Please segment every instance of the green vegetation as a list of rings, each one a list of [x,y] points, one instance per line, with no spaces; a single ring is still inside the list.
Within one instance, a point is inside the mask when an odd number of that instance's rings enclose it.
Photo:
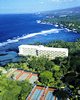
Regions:
[[[50,83],[54,82],[53,73],[49,71],[45,71],[41,73],[40,74],[40,81],[47,86],[49,86]]]
[[[72,30],[76,31],[80,33],[80,15],[71,15],[73,16],[69,15],[71,16],[67,15],[69,16],[65,16],[63,17],[57,16],[53,18],[50,17],[50,18],[43,19],[42,22],[44,22],[48,23],[48,22],[53,24],[57,24],[61,26],[66,27]]]
[[[68,97],[69,99],[69,93],[68,95],[67,91],[65,91],[62,89],[58,89],[54,91],[53,94],[60,100],[67,100]]]
[[[1,75],[0,76],[0,100],[25,100],[27,95],[29,94],[32,88],[32,86],[29,82],[25,81],[21,81],[23,82],[12,80],[5,77],[7,76]]]
[[[76,42],[72,42],[56,41],[50,42],[46,44],[43,45],[47,46],[52,47],[68,48],[69,50],[69,56],[66,58],[58,58],[51,60],[47,59],[49,58],[41,57],[33,57],[29,56],[25,57],[21,56],[20,59],[20,61],[16,63],[10,63],[5,66],[4,66],[6,70],[10,69],[11,68],[16,68],[25,70],[33,72],[38,73],[39,77],[39,81],[38,82],[34,82],[38,85],[48,86],[57,88],[61,89],[61,87],[69,87],[69,88],[72,92],[72,97],[74,98],[77,93],[77,90],[80,89],[80,42],[79,40]],[[15,96],[12,98],[18,97],[16,98],[20,98],[17,100],[25,100],[22,98],[25,98],[27,96],[31,89],[31,85],[27,82],[26,84],[26,81],[22,82],[10,80],[11,79],[4,78],[1,76],[0,78],[1,84],[2,84],[0,88],[1,88],[1,91],[4,90],[4,92],[2,92],[0,92],[0,95],[3,96],[3,95],[5,91],[7,91],[10,92],[8,90],[9,84],[10,84],[10,86],[9,90],[11,89],[10,93],[14,94],[13,96]],[[76,76],[72,76],[72,72],[74,72]],[[14,85],[16,88],[16,90],[18,89],[18,91],[16,91],[16,93],[15,92],[15,90]],[[73,83],[72,85],[73,81],[75,81],[74,85]],[[0,72],[0,76],[1,74],[2,75],[2,72]],[[12,82],[12,84],[9,83],[11,82]],[[6,83],[7,85],[7,86],[5,85]],[[8,92],[8,95],[10,94]],[[6,96],[8,97],[10,96]],[[5,87],[5,90],[4,89]]]

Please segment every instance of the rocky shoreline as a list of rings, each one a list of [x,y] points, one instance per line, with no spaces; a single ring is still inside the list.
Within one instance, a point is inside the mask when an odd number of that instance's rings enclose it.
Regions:
[[[71,31],[76,33],[80,33],[75,29],[74,28],[72,29],[71,29],[62,24],[56,23],[52,23],[44,21],[41,21],[38,23],[42,24],[46,24],[55,26],[57,29],[57,27],[64,28],[69,32]]]

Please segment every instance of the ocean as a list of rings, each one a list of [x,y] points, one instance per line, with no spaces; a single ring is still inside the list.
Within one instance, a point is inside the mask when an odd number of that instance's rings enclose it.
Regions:
[[[4,14],[0,15],[0,62],[1,66],[3,63],[3,66],[6,62],[13,61],[15,62],[17,58],[17,54],[18,55],[15,51],[15,48],[19,49],[18,48],[18,46],[22,44],[33,44],[37,42],[44,43],[46,43],[50,41],[57,40],[62,40],[70,42],[74,42],[78,39],[80,39],[80,34],[74,32],[69,30],[66,28],[55,27],[57,26],[55,25],[46,24],[42,23],[43,24],[39,23],[39,20],[43,19],[44,17],[43,15],[31,14]],[[10,56],[11,58],[8,57]],[[14,59],[15,57],[15,61]]]

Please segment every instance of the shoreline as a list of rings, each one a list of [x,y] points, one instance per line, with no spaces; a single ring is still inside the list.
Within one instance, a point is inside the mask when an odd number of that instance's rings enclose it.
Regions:
[[[51,25],[55,26],[56,28],[59,27],[63,29],[63,28],[67,30],[69,33],[71,31],[79,34],[79,33],[76,29],[72,28],[74,29],[70,29],[64,25],[63,24],[55,23],[46,22],[45,20],[45,22],[41,21],[40,20],[40,24],[44,24]]]

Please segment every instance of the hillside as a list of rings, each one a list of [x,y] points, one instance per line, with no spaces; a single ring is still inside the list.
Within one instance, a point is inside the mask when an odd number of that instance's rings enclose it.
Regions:
[[[44,19],[41,21],[44,23],[58,24],[58,26],[64,27],[74,31],[80,33],[80,7],[75,7],[77,8],[71,8],[60,10],[47,12],[41,13],[44,15]]]
[[[58,10],[50,11],[43,12],[40,14],[49,15],[66,15],[64,14],[69,15],[71,14],[72,15],[76,14],[80,14],[80,7],[73,7],[75,8],[70,8]]]

